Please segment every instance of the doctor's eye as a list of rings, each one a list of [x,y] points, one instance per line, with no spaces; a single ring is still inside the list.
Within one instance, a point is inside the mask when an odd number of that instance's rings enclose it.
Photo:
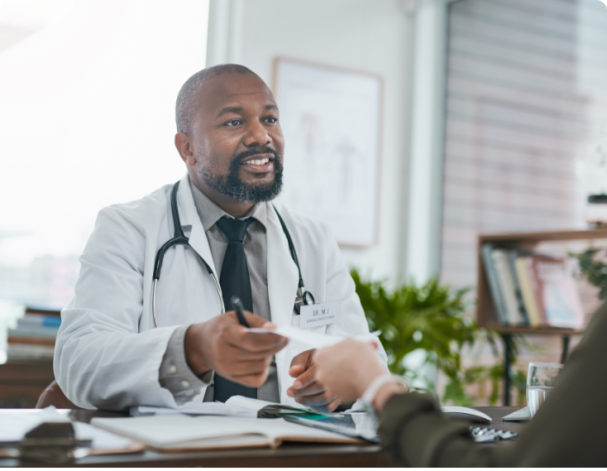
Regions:
[[[242,121],[238,119],[235,119],[231,120],[226,123],[224,123],[228,126],[236,126],[243,123],[242,122]]]
[[[274,117],[268,117],[264,120],[268,123],[273,124],[277,122],[278,120],[278,118]]]

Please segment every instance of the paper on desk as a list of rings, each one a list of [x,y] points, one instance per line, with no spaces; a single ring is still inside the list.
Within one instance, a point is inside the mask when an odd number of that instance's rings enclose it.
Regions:
[[[237,395],[231,397],[224,403],[214,402],[192,403],[176,408],[169,408],[146,406],[140,406],[132,407],[130,411],[130,415],[136,417],[154,414],[155,415],[175,415],[179,414],[192,415],[227,416],[249,418],[256,418],[259,411],[265,407],[272,406],[285,406],[281,404],[266,401]],[[303,405],[298,405],[296,409],[304,412],[311,409]]]
[[[11,442],[20,441],[24,438],[25,434],[37,426],[43,423],[54,422],[71,422],[70,418],[66,414],[58,412],[55,407],[51,406],[41,410],[0,410],[0,442]],[[124,438],[104,430],[99,429],[88,424],[73,421],[73,425],[76,438],[82,440],[92,440],[91,448],[100,449],[122,449],[127,447],[132,443],[131,439]]]
[[[320,348],[330,346],[345,340],[346,337],[340,336],[328,335],[316,333],[286,325],[273,329],[253,328],[249,329],[250,332],[261,333],[274,333],[294,341],[313,348]],[[351,337],[358,340],[377,343],[379,342],[377,336],[378,332],[366,334]]]
[[[71,422],[68,418],[60,414],[53,408],[51,410],[47,409],[41,410],[24,411],[16,410],[0,410],[0,442],[6,442],[19,441],[23,439],[25,434],[37,426],[45,422]]]
[[[204,402],[202,403],[189,403],[183,406],[175,408],[169,408],[146,406],[137,406],[130,409],[130,416],[139,416],[152,414],[159,415],[172,415],[176,414],[199,415],[233,416],[240,417],[256,417],[258,412],[242,407],[216,402]]]
[[[91,448],[99,450],[118,450],[126,448],[131,445],[132,441],[131,439],[125,438],[98,428],[86,423],[77,422],[73,422],[74,431],[77,439],[84,440],[92,440]]]

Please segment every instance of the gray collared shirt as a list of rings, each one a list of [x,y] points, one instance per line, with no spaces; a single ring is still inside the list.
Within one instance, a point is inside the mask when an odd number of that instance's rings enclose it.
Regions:
[[[178,404],[186,403],[199,393],[203,386],[208,385],[204,398],[204,402],[213,400],[214,392],[212,381],[213,373],[209,372],[198,377],[187,366],[184,349],[184,337],[188,326],[180,326],[171,336],[159,370],[159,383],[171,392]],[[269,203],[255,204],[250,212],[243,218],[253,217],[256,221],[249,225],[243,242],[250,276],[253,299],[253,311],[257,315],[271,321],[267,281],[267,248],[266,231],[268,212],[272,208]],[[228,240],[216,223],[223,216],[231,217],[214,203],[192,183],[188,176],[188,182],[192,192],[195,205],[207,237],[214,263],[219,276],[228,244]],[[270,367],[270,373],[264,385],[258,388],[258,398],[272,402],[279,402],[278,380],[274,361]]]

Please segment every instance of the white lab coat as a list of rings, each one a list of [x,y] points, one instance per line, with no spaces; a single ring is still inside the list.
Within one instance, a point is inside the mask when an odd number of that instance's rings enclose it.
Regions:
[[[100,211],[94,230],[80,259],[81,269],[73,298],[62,312],[62,323],[57,340],[54,361],[55,377],[67,397],[78,406],[91,409],[124,409],[132,405],[177,406],[173,395],[159,384],[159,367],[173,331],[179,326],[207,321],[221,313],[220,301],[213,280],[193,250],[205,260],[219,278],[204,229],[197,213],[188,180],[184,178],[178,190],[177,200],[182,227],[193,249],[180,245],[166,252],[158,285],[156,309],[159,327],[155,329],[152,312],[152,277],[156,252],[174,233],[170,204],[170,184],[140,200],[108,207]],[[341,300],[341,323],[312,329],[329,334],[354,335],[368,333],[368,326],[355,287],[329,229],[326,225],[304,217],[276,204],[294,242],[306,287],[318,301]],[[298,284],[298,274],[277,216],[269,210],[267,232],[267,282],[272,321],[278,325],[299,325],[299,316],[294,315],[293,306]],[[281,402],[295,404],[285,393],[294,380],[288,374],[291,358],[307,348],[291,344],[276,355],[276,362]],[[193,400],[202,401],[205,387]],[[379,354],[385,360],[383,349]]]

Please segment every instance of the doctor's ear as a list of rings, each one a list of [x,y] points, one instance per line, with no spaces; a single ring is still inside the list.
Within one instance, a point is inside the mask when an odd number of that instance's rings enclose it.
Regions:
[[[191,166],[195,165],[195,159],[189,136],[182,132],[178,132],[175,136],[175,145],[182,159],[187,165]]]

